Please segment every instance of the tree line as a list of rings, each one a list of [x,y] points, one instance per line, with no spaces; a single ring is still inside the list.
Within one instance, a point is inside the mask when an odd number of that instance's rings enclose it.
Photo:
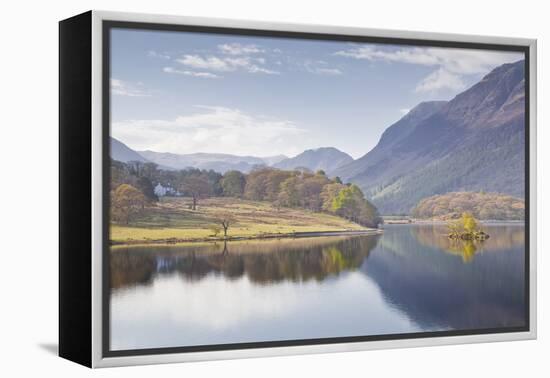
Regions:
[[[221,174],[212,170],[203,170],[192,168],[177,171],[159,169],[155,163],[131,162],[125,163],[113,160],[111,166],[111,205],[113,218],[118,221],[128,223],[129,219],[148,204],[159,201],[153,187],[158,184],[171,187],[184,196],[191,198],[190,209],[195,211],[203,198],[221,196],[269,202],[277,209],[283,207],[300,208],[316,212],[327,212],[368,227],[375,227],[382,221],[376,208],[367,200],[358,186],[351,184],[344,184],[338,177],[330,178],[322,170],[315,172],[304,170],[282,170],[271,168],[259,168],[247,174],[234,170]]]
[[[421,200],[418,204],[412,211],[412,215],[417,218],[447,220],[461,218],[463,213],[468,213],[477,219],[486,220],[523,220],[525,217],[525,204],[524,200],[513,196],[496,193],[476,192],[453,192],[444,194],[432,196]]]

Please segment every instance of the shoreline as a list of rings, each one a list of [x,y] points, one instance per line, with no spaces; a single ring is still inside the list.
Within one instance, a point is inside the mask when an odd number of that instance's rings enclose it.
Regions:
[[[381,226],[388,225],[400,225],[407,224],[411,225],[418,224],[432,224],[443,225],[447,224],[452,221],[457,219],[444,220],[434,219],[410,219],[410,221],[402,220],[390,221],[386,222]],[[525,220],[478,220],[478,223],[491,225],[496,224],[525,224]]]
[[[172,244],[198,243],[209,242],[225,242],[232,241],[255,240],[263,240],[301,238],[331,236],[349,236],[372,235],[379,235],[383,233],[383,229],[376,229],[357,230],[327,231],[312,231],[288,233],[278,233],[258,235],[248,236],[211,237],[203,238],[178,238],[156,239],[131,240],[121,241],[109,240],[109,246],[139,245]]]

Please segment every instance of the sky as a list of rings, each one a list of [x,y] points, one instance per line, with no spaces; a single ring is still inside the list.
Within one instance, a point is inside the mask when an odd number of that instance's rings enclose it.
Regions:
[[[449,100],[477,82],[496,66],[524,59],[522,53],[379,44],[180,32],[113,29],[111,33],[111,135],[136,150],[147,150],[182,154],[204,152],[264,157],[282,154],[292,157],[308,149],[323,147],[335,147],[358,159],[375,146],[384,130],[421,102],[432,100]]]

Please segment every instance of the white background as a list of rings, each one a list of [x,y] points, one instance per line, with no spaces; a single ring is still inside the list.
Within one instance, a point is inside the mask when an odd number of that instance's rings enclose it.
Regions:
[[[542,213],[548,203],[542,196],[548,188],[549,138],[546,122],[550,71],[548,53],[545,44],[550,41],[549,11],[544,8],[545,1],[418,0],[388,1],[354,1],[244,0],[216,1],[212,0],[178,1],[150,0],[98,1],[21,1],[4,1],[0,26],[2,64],[0,86],[2,100],[0,131],[0,161],[2,165],[0,187],[1,258],[0,291],[0,376],[7,377],[44,375],[75,377],[94,375],[104,377],[127,375],[134,377],[291,377],[302,375],[319,377],[350,376],[495,377],[548,376],[550,351],[547,289],[550,285],[547,261],[548,231],[543,235]],[[57,21],[90,9],[97,9],[334,25],[424,31],[494,35],[537,38],[539,42],[539,90],[538,95],[539,175],[538,320],[539,340],[530,341],[286,357],[109,369],[92,371],[54,356],[57,341],[58,151],[58,28]]]

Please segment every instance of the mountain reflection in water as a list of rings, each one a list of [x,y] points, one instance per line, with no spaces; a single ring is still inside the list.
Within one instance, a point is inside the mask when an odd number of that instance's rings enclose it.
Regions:
[[[455,246],[446,238],[444,226],[413,224],[385,226],[383,235],[372,236],[328,237],[218,243],[113,247],[110,254],[111,349],[116,350],[126,349],[333,337],[413,333],[425,331],[486,329],[520,327],[526,325],[524,225],[484,225],[491,238],[483,243]]]

